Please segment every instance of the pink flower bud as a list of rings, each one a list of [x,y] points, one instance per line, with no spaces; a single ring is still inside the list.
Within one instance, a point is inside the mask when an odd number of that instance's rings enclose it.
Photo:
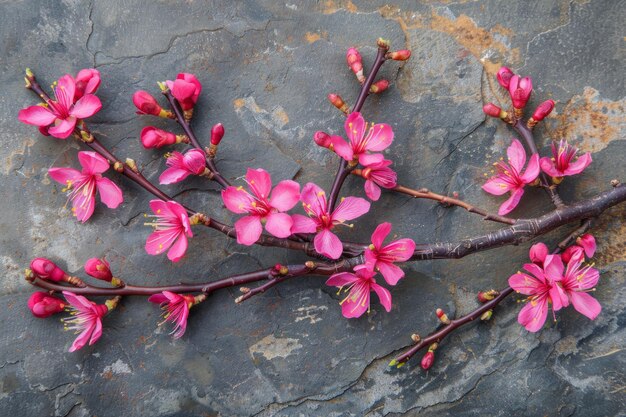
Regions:
[[[359,52],[356,48],[352,47],[347,50],[346,56],[347,64],[356,75],[360,71],[362,71],[362,58]]]
[[[321,131],[317,131],[314,135],[313,139],[316,144],[321,147],[328,148],[331,146],[331,137],[325,132]]]
[[[550,114],[554,108],[555,104],[556,103],[552,100],[547,100],[540,104],[536,109],[532,116],[532,118],[536,121],[540,121],[542,120]]]
[[[589,258],[593,257],[596,250],[596,242],[594,236],[590,234],[585,234],[576,239],[576,243],[582,247],[584,251],[586,256]]]
[[[389,59],[400,61],[405,61],[409,59],[411,55],[411,51],[409,50],[398,50],[400,51],[396,51],[390,52],[386,54],[386,58]]]
[[[445,313],[441,308],[437,308],[436,310],[436,314],[440,321],[444,324],[450,324],[450,321],[448,317]]]
[[[162,110],[161,107],[153,96],[147,92],[142,90],[138,90],[133,95],[133,102],[138,110],[137,114],[148,114],[152,115],[159,116]]]
[[[483,109],[484,113],[490,116],[495,118],[499,118],[501,113],[501,108],[496,105],[492,103],[487,103],[487,104],[483,106]]]
[[[34,316],[40,318],[46,318],[52,315],[63,311],[66,305],[64,301],[55,297],[51,296],[44,292],[35,292],[30,297],[28,301],[28,307]]]
[[[485,303],[492,300],[497,296],[499,295],[499,292],[495,290],[487,290],[489,291],[479,292],[477,295],[478,300],[482,303]]]
[[[564,263],[569,263],[569,261],[573,258],[582,258],[584,253],[584,252],[583,248],[577,245],[573,245],[569,247],[561,254],[561,257]]]
[[[64,271],[51,261],[45,258],[36,258],[31,261],[30,268],[36,275],[43,279],[47,280],[51,280],[57,282],[61,281],[67,275]]]
[[[333,106],[345,113],[347,113],[348,109],[347,105],[342,98],[342,97],[337,94],[331,93],[326,96]]]
[[[529,257],[532,262],[540,266],[541,266],[549,253],[548,247],[544,243],[540,242],[536,244],[531,246],[529,253]]]
[[[177,143],[177,138],[173,133],[162,130],[152,126],[147,126],[142,129],[141,135],[141,141],[143,145],[146,149],[159,148],[167,145],[171,145]]]
[[[218,123],[213,126],[211,130],[211,134],[210,143],[213,145],[218,146],[221,141],[225,133],[225,129],[221,123]]]
[[[511,78],[515,75],[508,67],[501,67],[497,73],[497,79],[500,85],[508,90],[510,82]]]
[[[86,273],[91,276],[97,279],[109,282],[113,279],[109,264],[105,259],[95,258],[90,258],[86,263],[84,267]]]
[[[87,94],[91,94],[95,93],[99,86],[101,81],[99,71],[95,69],[84,69],[79,71],[75,79],[75,88],[74,101],[80,99],[83,95]]]
[[[184,111],[193,109],[198,99],[202,89],[202,85],[193,74],[187,73],[179,73],[173,82],[168,80],[166,83],[170,89],[172,94],[177,100]]]
[[[532,81],[530,77],[526,77],[522,78],[518,75],[514,75],[510,80],[509,87],[509,92],[512,102],[514,108],[519,109],[524,108],[528,101],[532,92]]]
[[[389,81],[385,80],[386,79],[382,79],[372,84],[370,88],[370,93],[380,93],[386,90],[389,86]]]
[[[434,352],[429,350],[424,356],[422,359],[421,364],[422,369],[427,370],[433,365],[435,357]]]

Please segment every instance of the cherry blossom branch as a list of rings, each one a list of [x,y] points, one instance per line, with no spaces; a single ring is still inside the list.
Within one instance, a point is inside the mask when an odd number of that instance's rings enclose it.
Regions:
[[[376,57],[369,74],[362,86],[356,102],[351,112],[360,112],[366,100],[370,93],[370,89],[381,67],[386,60],[385,56],[389,49],[389,44],[380,38],[378,44],[378,48]],[[331,189],[328,202],[329,212],[333,211],[340,191],[343,184],[348,175],[355,168],[342,158]]]

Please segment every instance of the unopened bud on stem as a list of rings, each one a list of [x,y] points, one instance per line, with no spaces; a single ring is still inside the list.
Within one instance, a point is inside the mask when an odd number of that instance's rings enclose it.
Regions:
[[[365,81],[365,77],[363,72],[362,59],[361,55],[356,48],[352,47],[347,50],[346,56],[346,60],[348,65],[353,72],[356,76],[358,80],[361,84]]]
[[[445,313],[441,308],[437,308],[436,310],[436,314],[440,321],[444,324],[450,324],[450,321],[448,317]]]
[[[421,337],[417,334],[413,334],[412,333],[411,338],[414,343],[419,343],[421,341]]]
[[[480,318],[483,321],[487,321],[491,319],[493,312],[494,311],[490,309],[483,313]]]
[[[327,97],[331,104],[341,111],[345,114],[349,113],[349,108],[347,104],[344,101],[341,96],[340,96],[336,94],[332,93],[327,95]]]
[[[386,53],[386,59],[390,59],[400,61],[405,61],[409,59],[411,55],[411,51],[406,49],[404,50],[400,50]]]
[[[385,80],[386,79],[381,79],[371,85],[369,92],[375,94],[380,93],[386,90],[389,86],[389,81]]]
[[[500,294],[497,290],[490,290],[483,292],[479,292],[477,296],[479,301],[482,303],[485,303],[492,300],[497,296]]]
[[[541,121],[551,113],[554,108],[555,104],[554,100],[547,100],[540,104],[536,109],[532,116],[527,123],[527,127],[532,128],[540,121]]]

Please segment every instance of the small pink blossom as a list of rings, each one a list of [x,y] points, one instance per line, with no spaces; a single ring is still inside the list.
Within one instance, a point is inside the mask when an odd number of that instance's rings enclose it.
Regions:
[[[576,239],[576,241],[583,249],[587,258],[591,258],[595,254],[596,248],[596,241],[593,235],[589,234],[585,234]]]
[[[397,173],[388,167],[393,163],[389,160],[382,160],[382,161],[370,164],[361,170],[361,176],[366,180],[364,186],[365,192],[368,198],[369,198],[373,201],[377,201],[380,197],[381,191],[380,187],[388,189],[394,188],[397,184]]]
[[[532,116],[532,118],[536,121],[541,121],[551,113],[554,108],[555,104],[554,100],[549,99],[543,102],[537,107]]]
[[[531,332],[536,332],[541,329],[546,320],[550,302],[553,306],[553,311],[557,311],[563,307],[565,302],[567,302],[555,281],[560,278],[558,263],[562,264],[560,257],[557,255],[548,255],[545,259],[543,268],[533,263],[525,264],[523,268],[529,273],[518,272],[509,278],[509,285],[517,292],[529,296],[527,299],[528,303],[520,311],[518,317],[518,322]]]
[[[147,126],[142,129],[142,131],[140,135],[142,144],[146,149],[159,148],[164,147],[162,146],[172,145],[179,142],[177,136],[173,133],[162,130],[152,126]]]
[[[81,69],[78,73],[75,79],[76,89],[75,88],[74,101],[75,101],[81,98],[87,94],[94,94],[97,90],[100,84],[101,80],[99,71],[95,69]]]
[[[205,172],[206,164],[206,157],[204,153],[197,149],[192,149],[187,151],[184,155],[178,152],[172,152],[167,158],[167,162],[166,163],[169,167],[160,175],[159,180],[160,184],[170,184],[179,182],[191,175],[200,175]]]
[[[82,168],[82,173],[72,168],[52,168],[47,171],[52,179],[62,184],[66,185],[66,190],[70,191],[69,196],[73,206],[72,211],[79,221],[84,222],[88,220],[94,212],[96,191],[98,191],[101,201],[108,207],[112,209],[117,208],[123,201],[123,197],[122,192],[118,186],[109,179],[101,175],[109,169],[109,162],[103,157],[95,152],[87,151],[78,152],[78,158]]]
[[[539,174],[539,154],[532,155],[524,173],[521,172],[526,162],[526,153],[522,145],[517,139],[513,139],[511,146],[507,150],[508,160],[508,164],[502,161],[494,164],[498,172],[495,176],[489,179],[482,187],[484,191],[494,195],[501,195],[507,192],[511,193],[511,197],[501,205],[498,212],[499,215],[505,215],[512,211],[518,204],[524,192],[524,186],[534,181]]]
[[[67,304],[62,300],[56,297],[51,296],[45,292],[35,292],[30,297],[28,301],[28,307],[34,316],[40,318],[46,318],[63,311]]]
[[[386,222],[381,224],[376,228],[371,237],[372,243],[365,251],[366,264],[376,271],[380,271],[388,285],[396,285],[399,280],[405,276],[404,271],[393,263],[406,261],[412,256],[415,249],[415,244],[413,240],[406,238],[393,241],[383,247],[383,242],[390,232],[392,225]]]
[[[510,96],[512,101],[513,107],[517,109],[523,109],[527,103],[529,99],[532,92],[532,81],[530,77],[526,77],[522,78],[518,75],[511,76],[510,82],[508,87]]]
[[[50,280],[55,282],[59,282],[63,280],[67,275],[65,271],[64,271],[54,263],[48,259],[44,258],[36,258],[31,261],[30,265],[30,269],[40,278],[46,280]]]
[[[529,252],[530,261],[542,267],[544,262],[549,253],[548,247],[544,243],[540,242],[539,243],[532,245]]]
[[[362,198],[352,197],[344,198],[332,213],[328,213],[328,205],[325,193],[320,187],[312,183],[307,183],[302,190],[301,199],[305,212],[309,217],[297,214],[292,216],[293,222],[292,233],[317,233],[314,239],[314,247],[317,252],[332,259],[338,259],[344,250],[339,238],[331,231],[336,225],[343,224],[348,220],[352,220],[368,212],[371,204]]]
[[[571,245],[565,249],[561,255],[563,262],[567,263],[573,258],[585,259],[584,258],[584,251],[582,247],[577,245]]]
[[[171,333],[175,339],[182,337],[186,330],[188,317],[190,309],[194,304],[194,296],[188,295],[181,295],[167,291],[163,291],[162,293],[150,296],[148,300],[153,303],[160,304],[163,311],[164,323],[167,322],[172,323],[174,327]]]
[[[84,269],[87,274],[97,279],[109,282],[111,282],[113,276],[110,267],[109,263],[104,259],[100,258],[90,258],[85,264]]]
[[[24,123],[37,126],[44,129],[46,133],[60,139],[64,139],[71,135],[75,127],[78,120],[87,118],[93,115],[100,110],[102,106],[98,97],[92,94],[85,94],[78,101],[74,102],[76,90],[76,85],[75,81],[71,75],[67,74],[58,80],[58,83],[54,90],[55,94],[55,100],[49,100],[46,104],[31,106],[25,109],[20,110],[18,119]]]
[[[505,88],[508,89],[510,84],[511,79],[515,74],[507,67],[502,66],[498,71],[497,74],[497,79],[500,85]]]
[[[540,161],[541,169],[547,174],[554,178],[560,178],[565,176],[569,176],[581,173],[592,161],[591,153],[587,152],[573,161],[578,149],[568,144],[567,140],[561,140],[558,145],[553,141],[552,146],[553,158],[543,157]]]
[[[348,272],[338,273],[333,275],[326,281],[326,285],[338,287],[349,293],[341,302],[343,316],[347,318],[357,318],[370,309],[370,292],[375,291],[378,296],[381,303],[387,312],[391,311],[392,303],[391,293],[388,290],[376,283],[374,276],[377,274],[365,265],[359,265],[354,268],[354,273]]]
[[[162,108],[154,97],[149,93],[143,90],[137,90],[133,95],[133,102],[137,109],[138,109],[137,114],[145,114],[149,115],[160,116],[163,112]]]
[[[187,237],[193,237],[191,226],[186,209],[175,201],[150,200],[150,207],[154,213],[152,217],[157,218],[155,222],[146,224],[154,227],[155,230],[147,239],[145,247],[146,252],[151,255],[158,255],[169,249],[167,256],[172,262],[178,262],[184,255],[187,249],[188,244]]]
[[[568,263],[567,268],[561,279],[557,284],[561,287],[577,311],[592,320],[596,318],[601,312],[601,304],[587,292],[592,291],[599,281],[599,271],[591,266],[583,266],[584,257],[572,257]],[[560,264],[560,273],[563,273],[564,267],[562,261]],[[563,306],[568,306],[568,302]]]
[[[70,311],[71,317],[63,319],[66,330],[73,330],[79,334],[68,351],[73,352],[84,347],[88,342],[91,346],[102,336],[102,324],[101,319],[108,313],[108,306],[95,304],[84,297],[64,290],[63,294],[70,305]]]
[[[374,163],[381,162],[384,158],[382,154],[369,154],[370,151],[378,152],[388,148],[393,141],[394,134],[390,126],[386,124],[375,124],[366,132],[367,124],[359,112],[353,112],[347,118],[345,124],[345,130],[349,140],[349,144],[342,138],[338,136],[332,136],[331,141],[334,152],[350,163],[357,161],[364,166],[368,166]]]
[[[187,73],[179,73],[174,81],[167,80],[166,83],[172,94],[177,100],[184,111],[193,109],[198,99],[202,89],[202,85],[193,74]]]

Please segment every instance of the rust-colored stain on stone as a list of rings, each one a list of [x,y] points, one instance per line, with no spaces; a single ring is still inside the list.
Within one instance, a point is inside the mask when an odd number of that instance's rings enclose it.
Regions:
[[[311,44],[322,39],[327,39],[328,37],[328,33],[324,31],[320,33],[311,32],[307,32],[304,36],[305,40],[310,44]]]
[[[593,233],[596,237],[598,244],[598,248],[593,260],[599,265],[607,265],[615,262],[626,261],[626,209],[622,205],[611,209],[604,213],[594,224]]]
[[[358,11],[357,6],[350,0],[338,0],[336,1],[332,0],[328,0],[323,2],[322,9],[323,14],[331,14],[335,13],[340,10],[345,10],[349,12],[354,13]]]
[[[563,110],[557,115],[552,116],[548,119],[547,130],[550,137],[554,140],[566,139],[572,142],[583,151],[597,152],[605,148],[611,141],[623,138],[626,130],[626,118],[624,114],[626,99],[615,101],[601,99],[598,91],[590,87],[585,87],[582,94],[573,96],[566,104]]]

